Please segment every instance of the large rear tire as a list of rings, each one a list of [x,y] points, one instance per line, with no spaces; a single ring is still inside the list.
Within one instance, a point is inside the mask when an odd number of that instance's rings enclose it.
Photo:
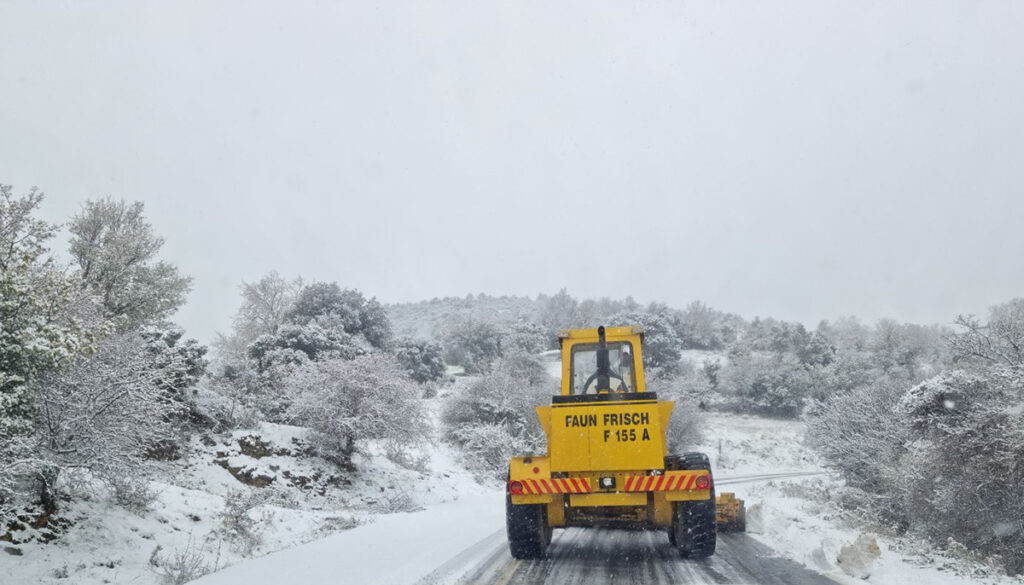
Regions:
[[[710,496],[709,500],[676,502],[673,507],[672,535],[676,545],[684,557],[693,558],[705,558],[714,554],[717,541],[714,481],[712,476]],[[706,470],[711,473],[709,461],[706,455],[701,453],[685,453],[681,459],[681,469],[694,470]]]
[[[551,540],[552,530],[547,521],[547,512],[546,505],[516,505],[511,503],[511,494],[506,495],[506,516],[507,534],[511,556],[517,559],[538,559],[543,557]]]

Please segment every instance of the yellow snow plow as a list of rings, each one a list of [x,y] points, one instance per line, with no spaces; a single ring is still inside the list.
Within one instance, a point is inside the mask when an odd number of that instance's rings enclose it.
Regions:
[[[667,530],[670,540],[685,557],[702,558],[715,553],[717,520],[713,475],[705,453],[668,454],[664,435],[674,403],[658,400],[655,393],[647,391],[642,364],[643,330],[638,327],[602,327],[564,331],[560,336],[562,379],[560,395],[554,396],[550,405],[536,408],[547,439],[547,455],[516,457],[510,461],[506,502],[507,534],[512,555],[517,559],[543,557],[555,528],[607,526]]]

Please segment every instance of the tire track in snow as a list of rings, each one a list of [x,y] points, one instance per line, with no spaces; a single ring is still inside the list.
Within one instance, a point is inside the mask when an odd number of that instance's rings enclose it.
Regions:
[[[696,560],[682,558],[662,531],[634,531],[604,528],[588,529],[570,528],[556,531],[546,558],[537,560],[516,560],[511,558],[503,535],[499,532],[486,538],[450,561],[445,566],[467,562],[476,564],[467,570],[437,571],[421,581],[420,585],[667,585],[741,584],[760,585],[835,585],[835,581],[783,557],[746,534],[720,534],[716,554],[708,559]]]

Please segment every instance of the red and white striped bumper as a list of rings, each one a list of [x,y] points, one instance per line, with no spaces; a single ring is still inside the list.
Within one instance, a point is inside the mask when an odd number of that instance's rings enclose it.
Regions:
[[[588,479],[582,478],[551,478],[545,479],[523,479],[518,481],[522,486],[521,494],[557,494],[588,493],[591,491],[591,485]]]
[[[576,477],[564,478],[528,478],[512,479],[509,483],[509,491],[514,495],[575,494],[616,491],[630,492],[681,491],[710,489],[711,480],[709,472],[701,470],[694,471],[668,471],[661,475],[639,475],[625,476],[623,481],[617,488],[609,490],[596,490],[589,479]]]
[[[697,489],[710,489],[710,475],[705,471],[670,471],[658,476],[627,476],[623,491],[628,492],[669,491],[683,491]]]

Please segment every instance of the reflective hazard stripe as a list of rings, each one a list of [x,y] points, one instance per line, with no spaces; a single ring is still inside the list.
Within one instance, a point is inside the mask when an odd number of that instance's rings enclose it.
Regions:
[[[542,478],[536,479],[525,478],[517,480],[523,485],[523,494],[540,495],[540,494],[585,493],[590,492],[590,485],[588,480],[584,478]]]
[[[635,475],[625,476],[621,491],[628,492],[683,491],[696,489],[696,481],[698,477],[707,476],[708,472],[701,470],[692,471],[672,471],[659,475]],[[522,484],[523,488],[522,493],[533,495],[556,494],[569,494],[590,493],[592,489],[588,479],[577,477],[568,478],[524,478],[516,480]]]
[[[695,489],[696,477],[707,476],[707,471],[699,470],[695,471],[672,471],[656,476],[626,476],[622,491],[631,492],[662,491],[678,491]]]

